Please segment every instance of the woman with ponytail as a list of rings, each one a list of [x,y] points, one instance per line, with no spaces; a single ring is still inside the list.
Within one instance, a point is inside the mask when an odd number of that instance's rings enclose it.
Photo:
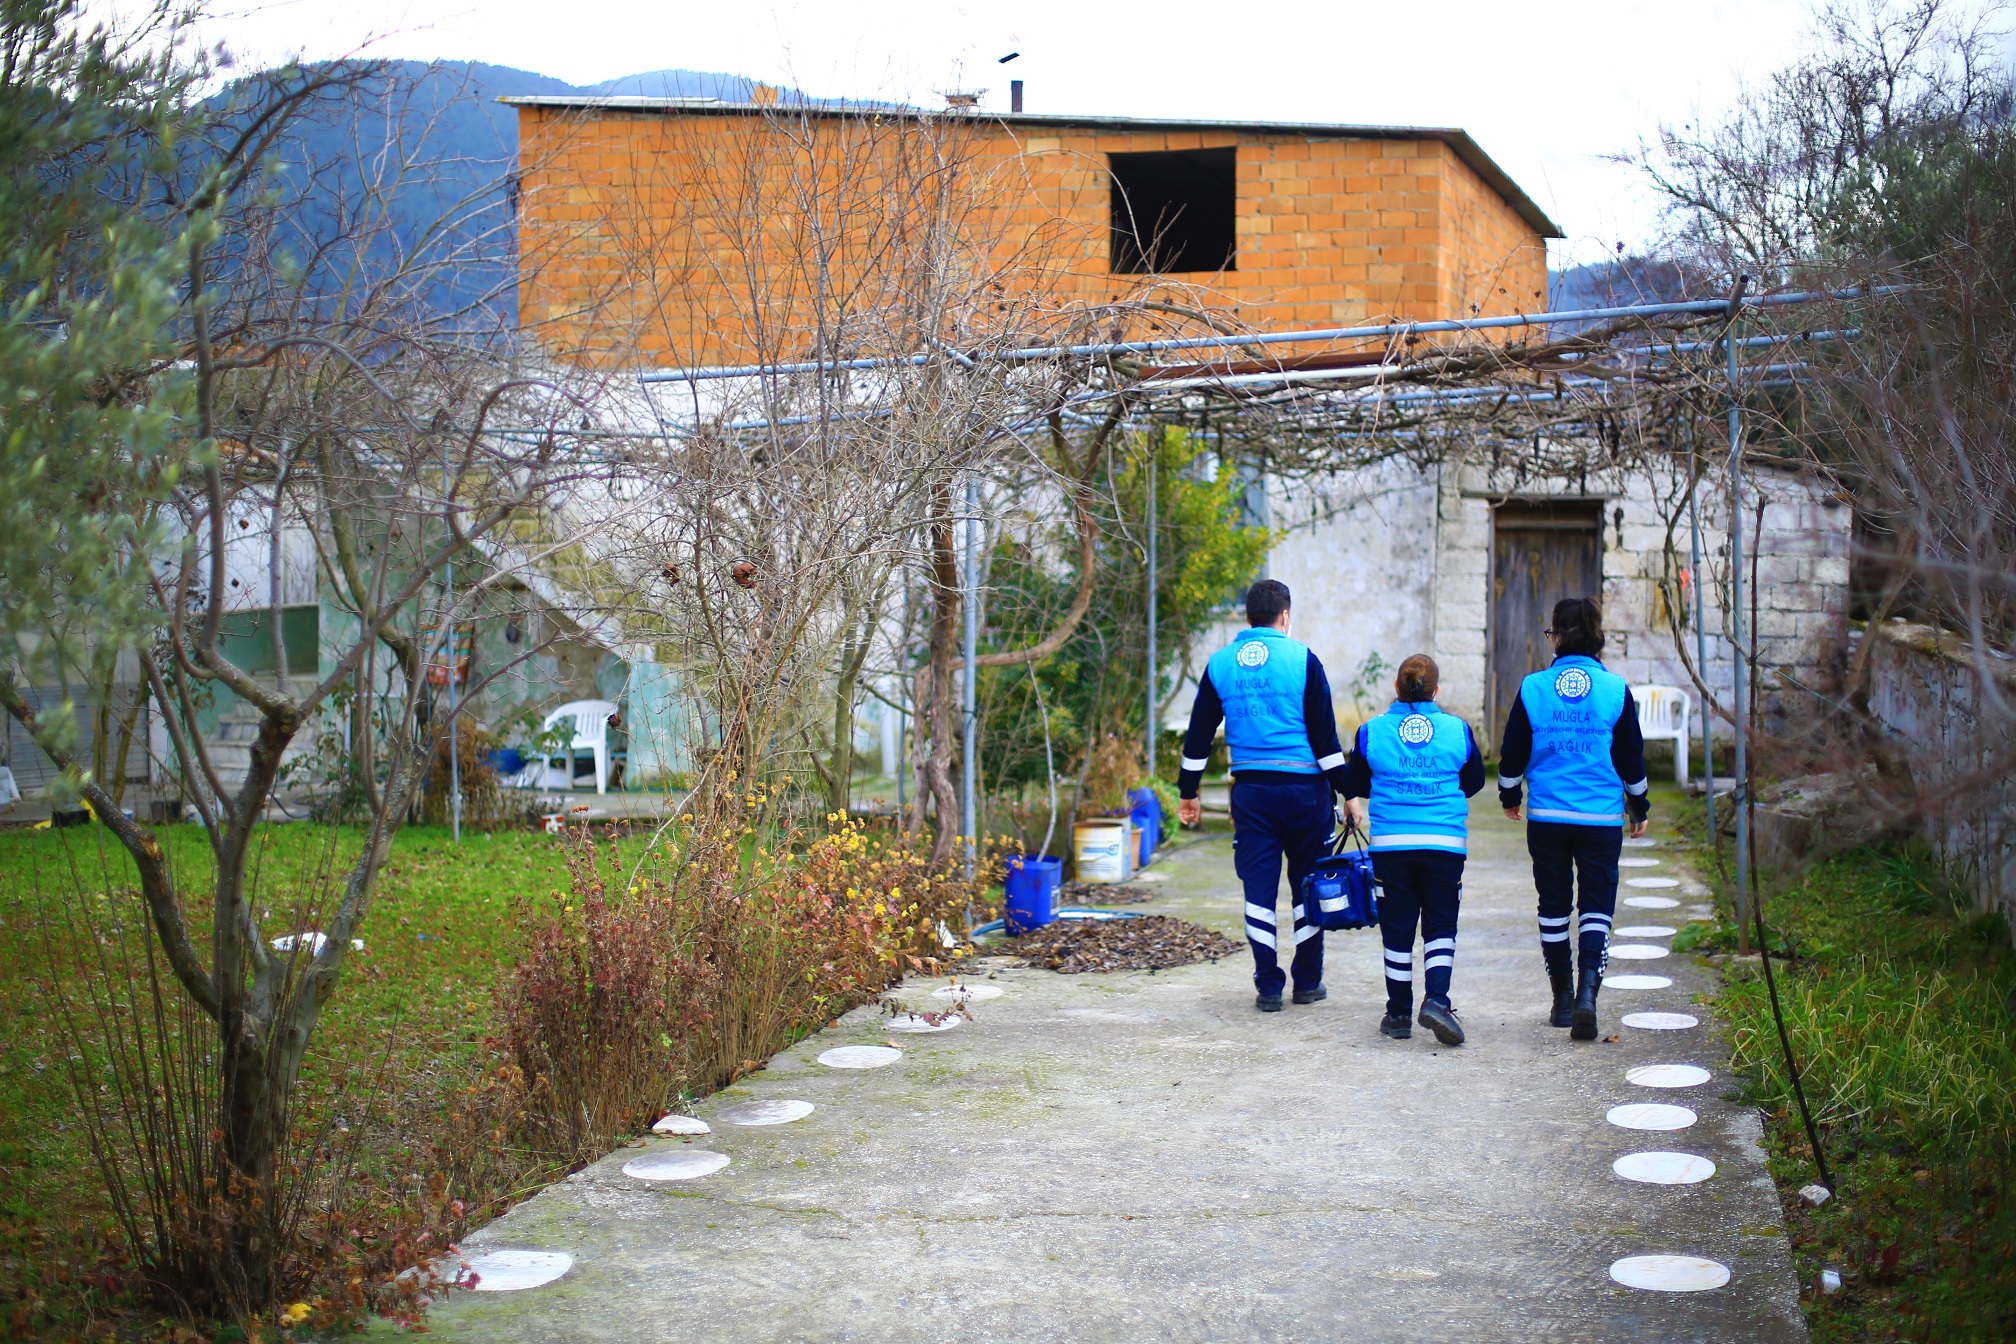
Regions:
[[[1369,841],[1375,877],[1380,884],[1379,913],[1384,950],[1387,1005],[1380,1029],[1388,1038],[1405,1039],[1411,1035],[1413,955],[1417,924],[1423,943],[1424,998],[1418,1021],[1446,1045],[1460,1045],[1466,1036],[1449,1000],[1462,877],[1466,858],[1468,799],[1483,787],[1486,773],[1470,725],[1435,705],[1440,671],[1432,658],[1418,653],[1403,660],[1395,680],[1396,701],[1384,714],[1359,727],[1342,788],[1354,819],[1369,820]]]
[[[1642,741],[1635,704],[1626,683],[1599,662],[1604,643],[1600,609],[1592,598],[1566,598],[1556,604],[1548,635],[1556,655],[1550,667],[1525,677],[1500,741],[1500,802],[1509,820],[1527,820],[1527,838],[1537,892],[1540,943],[1553,994],[1550,1025],[1570,1028],[1571,1039],[1587,1041],[1598,1038],[1596,1001],[1607,962],[1609,932],[1613,923],[1623,831],[1627,817],[1633,837],[1644,834],[1649,805]],[[1569,917],[1579,904],[1579,968],[1570,966]],[[1522,787],[1532,793],[1522,813]]]

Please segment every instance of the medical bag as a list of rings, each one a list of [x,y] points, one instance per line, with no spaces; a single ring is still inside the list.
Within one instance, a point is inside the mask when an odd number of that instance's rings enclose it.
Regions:
[[[1319,860],[1302,881],[1299,895],[1307,924],[1326,931],[1359,929],[1378,923],[1376,884],[1371,857],[1353,819],[1339,834],[1335,851]],[[1344,843],[1355,835],[1361,847],[1354,851],[1344,851]]]

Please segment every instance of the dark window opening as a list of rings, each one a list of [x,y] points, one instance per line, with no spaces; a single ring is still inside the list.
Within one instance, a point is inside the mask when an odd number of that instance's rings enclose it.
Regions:
[[[1111,154],[1111,218],[1110,271],[1122,274],[1230,271],[1236,269],[1236,148]]]

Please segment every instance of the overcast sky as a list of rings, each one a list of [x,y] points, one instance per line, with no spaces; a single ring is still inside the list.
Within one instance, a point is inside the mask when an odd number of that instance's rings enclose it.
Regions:
[[[476,60],[528,69],[583,84],[652,69],[681,68],[740,74],[826,96],[891,97],[942,106],[936,92],[954,87],[987,88],[986,106],[1006,110],[1009,78],[1025,79],[1029,112],[1455,126],[1465,128],[1570,235],[1553,249],[1557,266],[1645,243],[1656,223],[1630,169],[1604,161],[1658,128],[1725,105],[1742,80],[1756,80],[1797,53],[1809,33],[1809,0],[1560,0],[1541,6],[1491,0],[1275,0],[1261,5],[1097,4],[1083,0],[947,3],[943,0],[657,0],[287,0],[218,13],[208,31],[252,63],[353,54]]]

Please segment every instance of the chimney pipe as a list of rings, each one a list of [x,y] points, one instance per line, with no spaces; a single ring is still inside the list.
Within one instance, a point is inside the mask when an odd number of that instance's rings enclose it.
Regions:
[[[1011,101],[1011,113],[1018,114],[1024,112],[1024,80],[1017,79],[1011,81],[1010,87]]]

